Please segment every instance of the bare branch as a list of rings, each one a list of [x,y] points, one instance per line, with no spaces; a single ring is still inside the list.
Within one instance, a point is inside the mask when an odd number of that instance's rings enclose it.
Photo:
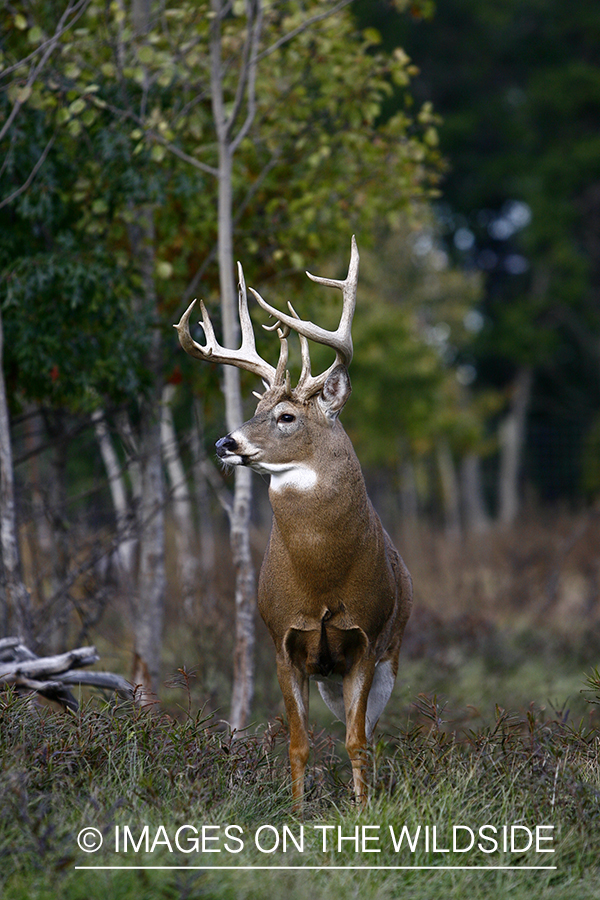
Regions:
[[[146,133],[163,146],[171,153],[201,171],[216,177],[218,176],[218,169],[200,161],[186,153],[156,132],[149,130]]]
[[[50,46],[55,44],[57,40],[77,22],[89,4],[90,0],[80,0],[73,6],[69,3],[57,26],[54,35],[36,47],[28,56],[23,58],[13,65],[4,69],[0,73],[0,80],[15,71],[22,66],[26,64],[38,54]],[[75,13],[73,19],[68,24],[63,26],[65,20],[71,12]]]
[[[214,492],[221,506],[226,513],[230,520],[233,513],[233,498],[230,491],[226,488],[216,470],[204,454],[198,461],[202,474],[207,481]]]
[[[275,51],[318,22],[328,18],[351,4],[352,0],[341,0],[336,5],[329,9],[308,19],[296,28],[276,41],[274,44],[267,48],[258,55],[256,61],[259,62],[266,57]]]
[[[54,50],[62,34],[76,22],[84,12],[90,0],[80,0],[80,2],[73,7],[69,4],[58,24],[53,36],[46,44],[46,48],[37,64],[31,70],[29,76],[25,85],[25,89],[30,88],[36,79]],[[0,140],[2,140],[8,131],[22,106],[25,101],[17,99],[6,121],[0,131]],[[74,9],[77,13],[67,26],[63,25]],[[18,66],[22,65],[22,61],[16,65]]]
[[[47,657],[38,657],[22,644],[20,638],[12,637],[0,641],[0,689],[13,685],[18,689],[24,689],[34,691],[73,710],[79,709],[77,701],[67,686],[84,684],[117,692],[126,699],[132,699],[134,695],[133,686],[121,676],[110,672],[79,672],[78,668],[98,662],[99,658],[94,647],[79,648],[59,655]]]
[[[231,152],[234,153],[250,130],[256,114],[256,89],[257,53],[262,27],[262,6],[260,0],[249,0],[247,4],[248,32],[245,44],[243,62],[238,81],[237,95],[229,121],[229,131],[231,135],[243,103],[244,93],[247,97],[247,110],[245,119],[237,135],[232,141]]]
[[[115,115],[120,116],[133,122],[145,131],[146,136],[154,140],[183,161],[188,163],[201,171],[216,177],[218,176],[218,169],[200,161],[186,153],[174,144],[152,129],[147,129],[143,118],[132,111],[106,103],[106,108]]]
[[[56,138],[58,131],[55,131],[51,137],[27,179],[24,183],[9,196],[0,201],[0,209],[1,209],[8,205],[25,191],[28,189],[45,160]]]
[[[0,663],[0,681],[9,675],[33,678],[41,674],[45,676],[49,674],[59,674],[70,669],[93,664],[99,660],[95,647],[85,647],[72,650],[65,653],[50,657],[21,660],[10,662],[4,661]]]

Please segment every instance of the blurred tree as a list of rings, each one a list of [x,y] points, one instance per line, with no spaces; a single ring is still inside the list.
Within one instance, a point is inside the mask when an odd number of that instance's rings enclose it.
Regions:
[[[351,374],[361,387],[344,418],[362,458],[368,465],[397,470],[403,494],[414,477],[413,469],[434,456],[438,459],[441,497],[450,531],[457,535],[462,529],[463,505],[469,531],[474,521],[467,508],[475,506],[483,512],[485,504],[476,473],[461,491],[455,461],[471,456],[471,469],[478,470],[476,461],[487,449],[483,428],[493,398],[488,394],[481,406],[469,401],[470,368],[461,362],[471,337],[464,323],[481,298],[481,278],[478,272],[464,272],[452,267],[435,232],[434,218],[425,218],[419,229],[400,228],[371,251],[363,253],[360,302],[356,315],[356,353]],[[424,506],[416,491],[414,504]]]
[[[451,0],[436,5],[435,15],[398,16],[386,2],[354,1],[361,23],[379,27],[388,48],[400,42],[419,65],[421,73],[414,83],[414,96],[432,101],[444,120],[440,144],[451,165],[444,184],[444,203],[437,208],[451,254],[463,265],[486,273],[486,289],[476,339],[469,347],[469,360],[478,374],[474,387],[493,385],[507,393],[507,419],[502,429],[504,482],[512,477],[512,486],[506,483],[501,508],[506,521],[514,518],[519,434],[526,434],[514,424],[528,422],[526,456],[530,461],[529,474],[545,499],[578,492],[581,441],[600,404],[598,365],[600,361],[600,202],[600,68],[597,48],[600,40],[600,7],[585,0],[565,4],[557,0],[510,0],[504,3]],[[552,479],[561,457],[568,457],[568,478],[561,482]],[[543,449],[547,465],[533,465]]]
[[[5,382],[2,363],[4,342],[2,315],[0,308],[0,563],[0,624],[5,635],[12,629],[26,640],[32,640],[32,615],[30,595],[23,580],[15,507],[13,466],[10,436],[10,422]]]

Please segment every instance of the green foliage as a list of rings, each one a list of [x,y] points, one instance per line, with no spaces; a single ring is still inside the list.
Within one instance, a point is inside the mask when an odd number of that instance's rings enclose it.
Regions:
[[[433,349],[426,346],[411,325],[410,317],[402,307],[380,304],[365,304],[356,317],[356,323],[355,360],[352,366],[352,378],[358,389],[344,415],[344,422],[353,437],[362,462],[367,465],[385,464],[393,468],[398,458],[403,441],[414,445],[435,431],[435,421],[443,374],[439,357]]]
[[[12,387],[26,388],[28,397],[54,406],[89,411],[109,397],[116,402],[133,399],[144,390],[148,377],[143,365],[148,327],[144,314],[133,315],[130,300],[132,286],[123,270],[99,247],[87,254],[59,239],[53,252],[23,257],[12,268],[5,282],[4,306],[5,338],[8,348],[7,378]]]
[[[5,282],[2,295],[11,385],[37,401],[79,408],[135,397],[148,379],[143,364],[151,327],[162,327],[166,336],[191,291],[210,297],[218,283],[214,254],[217,236],[217,159],[214,118],[210,98],[209,3],[181,2],[155,11],[143,36],[132,26],[129,12],[117,4],[88,3],[83,14],[61,35],[43,68],[34,72],[45,42],[53,36],[61,11],[52,1],[35,8],[21,4],[4,12],[2,38],[6,90],[0,97],[6,122],[16,101],[22,104],[4,141],[5,178],[0,200],[20,191],[51,141],[49,154],[27,189],[1,211],[0,263]],[[359,31],[348,9],[322,18],[324,3],[265,3],[252,127],[236,152],[232,177],[236,256],[243,260],[249,282],[259,285],[339,252],[355,231],[362,249],[372,243],[375,226],[395,226],[434,193],[440,167],[435,117],[429,104],[415,109],[408,88],[416,70],[402,50],[384,54],[376,30]],[[396,340],[386,342],[397,363],[396,390],[409,394],[399,383],[416,361],[423,423],[436,383],[414,342],[414,330],[397,314]],[[222,23],[222,49],[226,108],[236,103],[246,25],[244,7],[235,4]],[[139,211],[152,218],[155,285],[162,322],[150,322],[140,292],[140,261],[135,251]],[[375,302],[365,318],[366,337],[356,336],[368,356],[382,335],[382,314]],[[185,360],[180,365],[206,388],[215,381]],[[381,116],[385,104],[394,91],[403,105],[393,116]],[[46,332],[32,355],[34,323],[44,321]],[[415,430],[418,414],[395,420]],[[237,121],[252,112],[243,100]]]
[[[461,373],[455,364],[471,339],[464,325],[465,316],[479,300],[481,288],[479,277],[449,268],[446,257],[437,244],[430,224],[426,220],[419,231],[409,231],[406,226],[378,243],[376,252],[370,250],[362,253],[360,299],[357,305],[355,352],[351,372],[358,389],[344,414],[344,419],[353,435],[361,458],[366,464],[394,466],[405,455],[419,456],[431,453],[437,440],[444,436],[459,453],[480,448],[485,411],[468,402],[466,391],[460,384]],[[415,253],[424,241],[429,250]]]

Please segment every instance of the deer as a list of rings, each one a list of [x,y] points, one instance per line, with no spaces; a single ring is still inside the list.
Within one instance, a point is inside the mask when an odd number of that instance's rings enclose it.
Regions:
[[[205,346],[196,342],[189,331],[194,300],[175,327],[184,350],[193,357],[241,368],[260,377],[265,387],[252,418],[216,442],[217,457],[228,466],[245,466],[270,477],[269,496],[273,514],[271,534],[258,579],[258,608],[275,645],[277,673],[289,726],[289,752],[294,810],[302,810],[306,764],[309,756],[309,681],[314,680],[329,711],[346,725],[346,748],[351,763],[355,801],[364,808],[368,799],[366,771],[369,741],[394,688],[401,644],[412,603],[412,580],[368,496],[361,466],[339,416],[352,391],[348,371],[353,353],[351,327],[356,305],[359,259],[357,244],[353,236],[347,277],[343,281],[306,274],[314,283],[342,290],[342,313],[337,330],[329,331],[301,318],[288,301],[289,313],[278,311],[250,287],[257,304],[277,321],[263,328],[277,332],[281,348],[276,368],[257,354],[242,266],[238,262],[241,347],[237,351],[219,345],[203,301],[200,305]],[[335,350],[335,360],[321,375],[312,375],[308,341],[317,342]],[[302,370],[295,388],[291,388],[287,339],[292,331],[299,337]]]

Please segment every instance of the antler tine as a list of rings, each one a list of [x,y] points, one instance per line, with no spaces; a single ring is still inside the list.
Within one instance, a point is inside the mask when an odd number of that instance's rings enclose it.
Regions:
[[[311,377],[311,365],[308,339],[302,334],[298,332],[298,336],[301,352],[301,372],[297,387],[301,388]],[[299,320],[300,318],[289,300],[288,302],[288,306],[294,318]]]
[[[239,313],[242,338],[241,347],[237,350],[223,347],[216,339],[213,326],[203,301],[199,301],[202,315],[201,323],[207,343],[203,347],[193,339],[190,332],[190,319],[196,300],[192,302],[181,318],[180,322],[174,326],[177,330],[181,346],[190,355],[197,358],[236,366],[257,375],[270,387],[276,383],[277,370],[259,356],[256,350],[254,333],[249,313],[246,286],[242,268],[238,262],[239,288]],[[284,353],[282,344],[281,353]]]
[[[180,343],[183,349],[190,355],[196,358],[206,360],[211,358],[213,350],[210,343],[216,344],[213,328],[202,300],[200,301],[200,305],[202,317],[202,326],[207,340],[207,344],[204,348],[192,338],[189,325],[192,312],[198,300],[194,299],[182,316],[179,322],[173,326],[177,330]]]
[[[307,273],[311,280],[329,286],[341,289],[343,293],[343,309],[339,325],[335,332],[320,327],[309,321],[279,311],[266,302],[256,291],[252,291],[260,306],[271,315],[275,316],[281,323],[307,338],[331,347],[340,353],[343,364],[348,366],[352,358],[353,349],[351,335],[351,324],[355,309],[359,257],[355,239],[353,236],[351,259],[347,278],[343,280],[326,279]]]
[[[330,373],[339,365],[349,366],[353,353],[351,329],[356,303],[359,261],[359,253],[354,235],[351,244],[351,257],[347,277],[343,280],[330,279],[306,273],[314,282],[342,290],[343,298],[343,308],[338,328],[334,331],[322,328],[309,321],[300,319],[289,302],[291,315],[279,311],[266,302],[257,292],[251,289],[259,305],[271,315],[276,317],[278,321],[297,333],[301,342],[302,365],[301,375],[295,393],[308,397],[316,393],[321,389]],[[319,376],[313,377],[310,373],[310,362],[308,345],[306,338],[330,347],[336,351],[336,359],[330,368]]]
[[[256,352],[255,337],[249,312],[246,285],[241,263],[238,262],[240,319],[243,337],[242,344],[242,350],[246,345],[260,359]],[[284,383],[288,356],[288,346],[287,339],[290,329],[278,321],[274,326],[269,327],[265,330],[276,330],[280,341],[280,353],[277,368],[269,367],[273,374],[271,379],[263,379],[272,387]],[[251,293],[256,294],[254,290],[250,288]]]

